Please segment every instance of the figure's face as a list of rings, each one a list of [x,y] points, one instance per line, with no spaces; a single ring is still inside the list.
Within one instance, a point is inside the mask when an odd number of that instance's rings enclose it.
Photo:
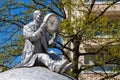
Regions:
[[[33,19],[38,21],[41,22],[42,20],[42,12],[39,10],[35,10],[37,11],[34,11],[33,15]]]
[[[42,16],[43,15],[39,14],[35,16],[37,17],[35,19],[40,22],[42,21]]]

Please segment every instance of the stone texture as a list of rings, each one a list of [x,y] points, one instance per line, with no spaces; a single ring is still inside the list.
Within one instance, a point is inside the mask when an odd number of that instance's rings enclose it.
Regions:
[[[59,74],[51,71],[46,68],[42,67],[32,67],[28,68],[19,68],[13,69],[0,73],[0,80],[76,80],[71,77],[64,74],[63,76],[63,74]]]

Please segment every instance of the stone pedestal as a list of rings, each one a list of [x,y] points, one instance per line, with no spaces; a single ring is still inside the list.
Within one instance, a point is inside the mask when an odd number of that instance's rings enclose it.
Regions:
[[[75,79],[69,76],[56,73],[51,71],[46,68],[42,67],[32,67],[28,68],[19,68],[13,69],[0,73],[0,80],[75,80]]]

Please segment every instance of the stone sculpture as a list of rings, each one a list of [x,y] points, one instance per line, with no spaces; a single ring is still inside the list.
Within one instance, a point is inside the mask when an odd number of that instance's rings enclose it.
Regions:
[[[33,14],[33,21],[30,23],[24,26],[23,31],[23,35],[25,39],[25,44],[22,56],[22,60],[20,64],[19,64],[14,68],[27,67],[31,67],[37,65],[41,65],[41,64],[43,65],[52,71],[54,71],[58,73],[63,73],[70,69],[72,67],[72,63],[71,63],[67,60],[56,60],[56,61],[50,58],[49,55],[48,51],[48,47],[52,45],[52,48],[56,43],[57,33],[58,29],[54,30],[53,36],[54,35],[52,38],[48,35],[48,32],[50,32],[50,28],[48,31],[48,23],[47,25],[45,21],[43,21],[43,16],[41,11],[39,10],[35,10]],[[52,26],[53,23],[54,22],[50,22]]]

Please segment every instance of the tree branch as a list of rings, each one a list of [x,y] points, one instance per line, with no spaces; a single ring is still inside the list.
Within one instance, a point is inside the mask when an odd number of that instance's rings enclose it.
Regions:
[[[88,15],[92,14],[91,13],[96,0],[91,0],[92,4],[91,2],[90,7],[88,10]]]
[[[50,11],[63,18],[65,18],[65,16],[63,16],[55,11],[51,8],[41,3],[39,3],[35,0],[33,0],[33,2],[44,7],[45,8],[49,9]]]
[[[120,74],[120,72],[118,72],[112,75],[106,76],[105,77],[100,79],[101,80],[103,80],[113,78],[116,76]]]
[[[115,4],[120,1],[120,0],[113,0],[113,2],[108,5],[98,16],[93,20],[95,21],[96,20],[104,14],[109,8]]]
[[[0,22],[7,22],[15,25],[21,28],[24,26],[20,26],[22,25],[15,23],[17,22],[9,21],[11,20],[0,19]]]
[[[20,28],[12,34],[8,39],[0,43],[0,45],[1,45],[6,42],[10,40],[15,34],[16,33],[20,30]]]

